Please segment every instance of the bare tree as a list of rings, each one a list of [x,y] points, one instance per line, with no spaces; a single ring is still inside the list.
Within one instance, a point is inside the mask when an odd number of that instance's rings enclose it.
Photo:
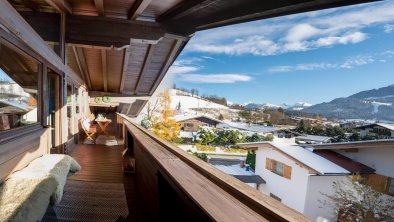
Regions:
[[[366,180],[352,180],[349,176],[346,180],[333,182],[333,186],[334,194],[330,195],[322,193],[322,195],[327,197],[327,200],[319,201],[326,207],[333,207],[338,214],[338,221],[355,221],[359,222],[374,221],[394,221],[394,198],[377,191],[370,186]]]

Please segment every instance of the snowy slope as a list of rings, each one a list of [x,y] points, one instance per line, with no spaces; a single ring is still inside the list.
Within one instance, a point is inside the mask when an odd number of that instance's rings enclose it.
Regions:
[[[228,110],[229,108],[225,106],[209,101],[200,97],[194,96],[194,97],[186,95],[177,95],[176,90],[171,89],[173,90],[170,90],[171,100],[171,107],[172,109],[176,109],[180,102],[181,109],[192,109],[196,108],[213,109],[224,109]]]

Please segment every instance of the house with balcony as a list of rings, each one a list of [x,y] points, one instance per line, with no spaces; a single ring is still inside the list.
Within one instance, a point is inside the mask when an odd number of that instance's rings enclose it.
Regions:
[[[361,138],[367,137],[373,139],[393,139],[394,137],[394,125],[392,124],[378,123],[372,123],[374,124],[369,124],[357,127],[354,129],[358,129]]]
[[[137,124],[135,119],[151,98],[169,77],[166,72],[196,32],[227,25],[291,14],[369,2],[365,0],[343,1],[270,1],[246,0],[242,1],[180,0],[128,0],[60,0],[14,1],[0,0],[0,72],[14,82],[27,94],[29,108],[14,116],[13,110],[0,108],[2,123],[7,126],[0,129],[0,216],[2,221],[287,221],[302,222],[312,220],[275,199],[259,192],[235,178],[188,154],[172,144],[157,137]],[[69,171],[63,171],[61,178],[49,176],[37,166],[37,162],[48,168],[45,158],[56,159],[59,155],[66,159],[73,158],[82,168],[72,170],[75,174],[67,177]],[[10,115],[17,124],[5,124]],[[23,183],[13,183],[22,177]],[[28,182],[34,182],[35,186],[29,186]],[[15,200],[19,201],[17,205],[13,205]]]

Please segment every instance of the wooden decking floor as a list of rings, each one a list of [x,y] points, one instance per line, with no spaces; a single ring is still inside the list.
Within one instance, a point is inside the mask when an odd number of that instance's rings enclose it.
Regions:
[[[138,207],[138,202],[135,188],[133,175],[125,175],[122,171],[122,146],[88,145],[78,143],[70,154],[81,166],[81,171],[69,177],[66,185],[65,192],[69,190],[69,196],[65,193],[61,203],[58,205],[49,207],[43,221],[144,221],[141,216]],[[96,195],[107,193],[116,193],[112,198],[109,194],[106,198],[110,198],[106,202],[116,201],[110,205],[115,205],[117,200],[127,200],[128,215],[124,216],[124,213],[115,219],[106,217],[105,211],[115,211],[107,206],[109,204],[96,204],[100,201],[100,197],[95,198],[93,193],[87,187],[91,189],[96,189]],[[125,189],[121,194],[123,199],[119,199],[119,193],[115,190],[110,190],[106,191],[103,187]],[[84,211],[80,210],[82,205],[86,208],[86,215],[84,215]],[[81,206],[75,207],[75,203],[81,203]],[[85,206],[93,206],[90,210]],[[84,196],[93,196],[93,198],[88,198]],[[95,214],[91,216],[92,212],[98,212]],[[105,216],[100,216],[103,211]],[[74,192],[75,188],[79,191]],[[65,214],[69,215],[63,216]]]

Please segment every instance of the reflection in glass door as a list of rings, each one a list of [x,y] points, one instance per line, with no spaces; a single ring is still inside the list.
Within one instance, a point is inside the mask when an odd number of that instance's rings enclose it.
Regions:
[[[68,140],[72,139],[73,135],[73,103],[72,99],[73,95],[72,89],[74,88],[70,85],[67,85],[67,123],[68,133],[67,140]]]
[[[47,83],[48,113],[48,124],[51,130],[51,148],[53,148],[57,147],[58,142],[57,141],[60,137],[60,126],[58,126],[60,118],[60,104],[59,100],[60,96],[60,76],[56,73],[49,69],[48,70]]]

